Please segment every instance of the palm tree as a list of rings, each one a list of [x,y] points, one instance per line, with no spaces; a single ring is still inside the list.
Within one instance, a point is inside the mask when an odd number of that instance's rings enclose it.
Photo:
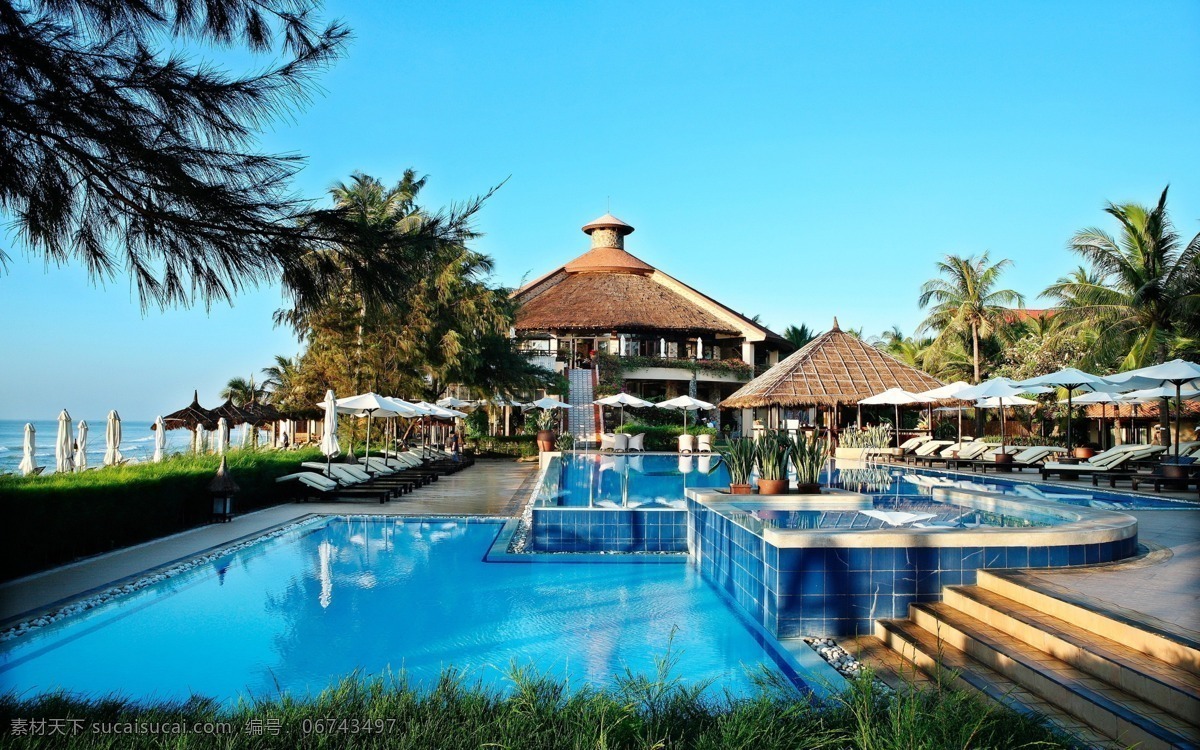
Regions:
[[[812,330],[805,324],[801,324],[799,327],[792,325],[787,326],[782,335],[787,340],[794,345],[797,349],[801,348],[817,337],[821,333]]]
[[[231,399],[235,405],[240,406],[256,402],[266,393],[265,389],[256,385],[253,376],[247,379],[238,376],[230,379],[223,390],[218,394],[221,399]]]
[[[1200,233],[1183,248],[1167,214],[1166,203],[1168,192],[1165,188],[1153,209],[1137,204],[1108,204],[1104,211],[1116,219],[1120,226],[1119,238],[1097,228],[1082,229],[1070,240],[1070,247],[1087,261],[1091,269],[1081,268],[1048,287],[1042,295],[1058,301],[1058,316],[1070,330],[1095,332],[1095,345],[1089,350],[1088,365],[1110,366],[1125,370],[1184,354],[1196,354],[1196,339],[1200,332]]]
[[[265,378],[261,386],[272,404],[278,406],[287,402],[298,388],[299,372],[299,365],[298,360],[280,355],[274,355],[275,364],[265,368],[261,371]]]
[[[980,337],[989,335],[1008,320],[1010,307],[1024,305],[1023,296],[1010,289],[995,289],[1001,275],[1013,263],[1007,258],[991,264],[989,252],[985,251],[980,257],[948,255],[936,265],[941,277],[929,280],[920,289],[919,305],[922,309],[935,303],[919,330],[938,332],[933,345],[938,348],[944,347],[955,337],[970,333],[974,382],[981,382]]]
[[[873,337],[869,343],[911,366],[918,368],[922,368],[926,351],[931,342],[927,339],[920,339],[904,335],[899,326],[894,326],[879,337]]]

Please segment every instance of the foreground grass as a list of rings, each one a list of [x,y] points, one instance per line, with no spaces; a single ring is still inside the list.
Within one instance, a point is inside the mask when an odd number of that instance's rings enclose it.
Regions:
[[[1042,724],[967,693],[935,688],[885,692],[868,676],[855,680],[847,691],[819,706],[782,681],[761,676],[756,696],[742,699],[702,697],[702,687],[688,687],[676,680],[627,675],[612,691],[570,690],[561,682],[513,669],[511,690],[504,693],[467,683],[450,671],[433,688],[419,691],[400,677],[369,679],[353,676],[310,700],[283,698],[248,701],[226,708],[206,700],[145,705],[115,699],[86,701],[58,695],[25,701],[13,695],[0,698],[0,745],[32,748],[225,748],[230,747],[349,748],[671,748],[771,750],[775,748],[929,748],[1063,748],[1075,746]],[[112,733],[114,727],[174,723],[223,725],[222,733]],[[30,720],[68,720],[67,736],[17,734]]]
[[[209,522],[212,500],[207,488],[220,463],[219,456],[174,455],[159,463],[131,464],[70,474],[28,477],[0,476],[0,510],[6,518],[0,533],[0,577],[12,578],[79,558],[153,539]],[[302,461],[320,460],[318,450],[286,451],[246,449],[228,453],[230,472],[241,491],[234,498],[235,512],[245,512],[286,501],[287,488],[274,482],[277,477],[296,471]]]

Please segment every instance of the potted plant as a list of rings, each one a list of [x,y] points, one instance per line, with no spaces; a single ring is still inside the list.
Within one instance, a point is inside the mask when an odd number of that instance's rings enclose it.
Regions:
[[[553,430],[555,422],[555,417],[553,411],[548,409],[543,409],[538,416],[537,421],[538,431],[536,435],[536,440],[539,451],[544,452],[553,451],[555,448],[555,434]]]
[[[1083,460],[1092,458],[1095,454],[1095,450],[1090,444],[1083,444],[1073,447],[1073,457]]]
[[[775,431],[766,431],[756,441],[756,455],[758,470],[757,484],[760,495],[771,495],[786,494],[788,490],[787,470],[789,456],[791,452],[792,440],[786,433]]]
[[[820,475],[829,457],[829,443],[814,432],[810,435],[803,435],[792,441],[790,447],[791,461],[795,468],[797,476],[797,489],[800,494],[820,494]]]
[[[720,450],[730,475],[730,483],[729,490],[730,494],[743,494],[747,495],[751,493],[749,478],[755,464],[756,456],[756,450],[755,441],[750,438],[731,438],[727,440],[727,447]]]

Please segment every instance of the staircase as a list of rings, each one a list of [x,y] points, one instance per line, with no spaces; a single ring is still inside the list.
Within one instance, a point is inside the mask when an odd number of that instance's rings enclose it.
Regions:
[[[568,429],[577,442],[594,440],[596,429],[594,398],[593,370],[573,368],[565,371],[569,384],[569,397],[568,402],[572,407],[568,412]]]
[[[944,676],[961,687],[973,688],[1022,712],[1038,712],[1091,747],[1200,748],[1200,644],[1187,636],[1058,598],[1021,579],[1020,573],[980,571],[977,585],[945,587],[942,602],[911,604],[908,620],[877,620],[875,637],[913,666],[934,677],[940,663]],[[875,647],[860,645],[859,650],[865,657]],[[889,658],[869,660],[887,665]]]

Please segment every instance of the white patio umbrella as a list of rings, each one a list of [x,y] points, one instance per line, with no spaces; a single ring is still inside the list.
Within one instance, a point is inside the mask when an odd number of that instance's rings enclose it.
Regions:
[[[916,394],[934,401],[958,400],[957,393],[972,386],[964,381],[955,381],[955,382]],[[960,405],[951,407],[945,407],[936,411],[955,411],[957,415],[958,430],[957,437],[960,443],[962,436],[962,411],[966,408]]]
[[[153,435],[154,449],[152,460],[154,463],[160,462],[164,459],[165,449],[165,433],[166,431],[164,419],[160,416],[156,418],[154,425],[154,437]]]
[[[230,430],[228,422],[224,416],[218,420],[216,434],[216,451],[217,455],[223,456],[229,448],[230,434]]]
[[[900,444],[900,421],[899,410],[901,405],[924,404],[929,403],[932,399],[912,393],[898,387],[894,387],[883,392],[858,401],[859,405],[893,405],[895,410],[895,423],[894,431],[897,448]]]
[[[653,403],[639,398],[626,393],[621,393],[596,400],[592,403],[599,405],[612,406],[620,407],[621,412],[621,424],[624,425],[624,408],[627,406],[638,408],[653,407]]]
[[[1104,432],[1104,424],[1106,417],[1106,408],[1108,404],[1118,405],[1124,403],[1121,394],[1102,390],[1095,390],[1074,399],[1074,403],[1087,405],[1094,404],[1100,404],[1102,408],[1101,426],[1100,431],[1102,444],[1100,448],[1105,449]],[[1069,395],[1067,399],[1061,399],[1059,403],[1069,403],[1071,399]]]
[[[436,405],[447,408],[454,409],[458,409],[462,407],[466,407],[468,408],[476,406],[476,402],[459,399],[455,397],[446,397],[437,401]]]
[[[1200,365],[1180,359],[1107,377],[1108,382],[1117,386],[1119,390],[1129,389],[1144,389],[1169,386],[1174,386],[1177,409],[1176,421],[1177,437],[1175,441],[1175,457],[1177,462],[1179,457],[1179,444],[1178,433],[1181,429],[1183,389],[1184,384],[1194,387],[1200,386]]]
[[[88,426],[86,421],[82,420],[78,423],[77,432],[75,458],[75,471],[84,471],[87,467],[87,457],[86,452],[87,448]]]
[[[366,417],[368,421],[366,443],[366,457],[370,458],[370,449],[371,429],[373,418],[378,417],[383,418],[401,416],[399,409],[405,408],[398,402],[373,392],[364,393],[336,400],[336,408],[339,413],[350,414],[357,417]]]
[[[37,467],[35,466],[36,434],[36,429],[32,423],[26,423],[24,429],[23,452],[23,456],[18,469],[24,477],[36,472]]]
[[[55,444],[55,473],[72,473],[74,466],[74,451],[71,441],[72,421],[68,412],[64,409],[59,415],[57,432]]]
[[[1022,393],[1052,390],[1043,386],[1020,387],[1008,378],[995,378],[973,386],[960,390],[956,397],[963,400],[969,400],[980,401],[993,398],[997,399],[996,404],[1000,411],[1001,417],[1001,449],[1003,453],[1006,448],[1006,436],[1005,401],[1011,402]]]
[[[1073,406],[1073,394],[1075,390],[1093,391],[1105,388],[1109,386],[1108,382],[1102,378],[1077,369],[1068,367],[1052,373],[1020,381],[1015,385],[1028,387],[1047,386],[1054,386],[1063,388],[1067,390],[1067,436],[1066,447],[1069,455],[1072,450],[1072,436],[1070,426],[1070,422]]]
[[[572,406],[552,396],[547,396],[532,402],[528,406],[532,408],[551,409],[559,408],[560,409],[568,409]]]
[[[1015,407],[1029,407],[1038,405],[1037,401],[1019,396],[1014,396],[1002,399],[998,397],[993,397],[985,399],[981,399],[974,403],[976,407],[988,409],[992,408]]]
[[[111,410],[108,415],[106,429],[106,449],[104,459],[104,466],[112,466],[122,462],[124,458],[120,450],[121,436],[121,420],[116,410]]]
[[[687,426],[687,415],[689,411],[710,410],[716,407],[713,404],[693,398],[687,395],[683,395],[672,399],[655,404],[656,408],[668,409],[681,411],[683,416],[683,425],[685,433]]]
[[[328,389],[323,404],[324,410],[323,431],[320,443],[320,450],[327,458],[327,472],[332,458],[340,454],[340,448],[337,436],[337,412],[335,395],[333,389]]]

